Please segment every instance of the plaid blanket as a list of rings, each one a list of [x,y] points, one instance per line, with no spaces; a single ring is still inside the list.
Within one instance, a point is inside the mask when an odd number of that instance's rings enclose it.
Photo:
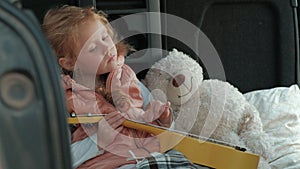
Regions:
[[[136,166],[137,168],[138,169],[197,169],[200,167],[190,162],[183,154],[178,151],[174,150],[171,150],[163,154],[157,152],[153,153],[151,153],[151,157],[144,158],[143,160],[138,162]]]

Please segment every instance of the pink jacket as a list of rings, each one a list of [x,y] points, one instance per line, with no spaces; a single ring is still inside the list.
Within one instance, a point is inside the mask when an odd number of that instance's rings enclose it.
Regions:
[[[125,64],[120,67],[109,74],[106,83],[107,87],[106,88],[112,92],[112,96],[116,105],[121,112],[126,114],[127,118],[141,121],[150,122],[159,125],[154,121],[158,119],[165,108],[164,104],[158,101],[151,101],[145,111],[142,109],[143,101],[136,76],[133,70]],[[159,147],[160,147],[158,139],[152,135],[148,133],[124,127],[124,128],[120,133],[116,135],[114,141],[105,147],[105,153],[85,162],[77,168],[89,168],[87,169],[96,168],[115,168],[125,164],[135,163],[135,160],[126,160],[132,157],[132,154],[137,157],[144,157],[150,154],[148,152],[159,152]],[[75,82],[70,76],[62,75],[63,86],[65,90],[68,109],[69,112],[74,112],[78,114],[94,113],[95,114],[106,114],[117,110],[116,108],[106,101],[103,97],[92,90],[81,85]],[[84,139],[90,134],[94,134],[97,130],[96,126],[87,128],[80,124],[72,134],[72,143]],[[170,119],[171,115],[164,118]]]

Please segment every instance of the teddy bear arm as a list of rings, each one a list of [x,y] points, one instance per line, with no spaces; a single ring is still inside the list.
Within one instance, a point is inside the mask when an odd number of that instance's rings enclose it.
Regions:
[[[248,112],[244,114],[243,119],[243,123],[241,124],[240,135],[242,139],[251,150],[253,152],[262,156],[264,159],[268,159],[271,155],[273,151],[272,150],[273,141],[269,136],[263,129],[261,119],[260,119],[258,111],[254,108],[250,106],[248,108]]]

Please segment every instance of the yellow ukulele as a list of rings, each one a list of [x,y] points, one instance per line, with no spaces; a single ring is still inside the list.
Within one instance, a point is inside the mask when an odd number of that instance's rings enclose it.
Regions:
[[[187,133],[182,134],[182,132],[174,130],[168,130],[162,127],[153,125],[146,123],[129,120],[127,120],[122,124],[127,127],[148,132],[156,135],[159,139],[161,148],[161,152],[165,152],[171,149],[177,150],[184,154],[188,159],[194,163],[217,169],[257,169],[259,159],[258,155],[247,152],[243,148],[215,143],[209,141],[205,141],[198,138],[195,138],[190,135],[186,135]],[[103,118],[102,114],[97,116],[84,116],[68,117],[68,124],[91,123],[96,123]]]

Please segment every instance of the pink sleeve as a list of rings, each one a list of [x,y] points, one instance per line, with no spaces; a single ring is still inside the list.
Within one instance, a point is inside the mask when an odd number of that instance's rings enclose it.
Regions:
[[[74,92],[68,91],[66,93],[67,104],[69,112],[74,112],[77,114],[85,114],[89,113],[96,114],[106,114],[116,110],[112,105],[105,100],[102,96],[90,91],[78,91]]]
[[[63,88],[65,89],[65,93],[67,106],[69,112],[74,112],[77,114],[85,114],[89,113],[96,114],[106,114],[116,110],[112,105],[105,100],[102,96],[87,88],[75,82],[70,76],[62,75]]]
[[[96,114],[107,114],[116,111],[116,109],[101,96],[91,91],[75,91],[67,90],[66,92],[66,96],[68,111],[70,112],[74,112],[78,115],[79,114],[89,114],[87,113]],[[79,125],[76,129],[76,130],[72,132],[71,142],[73,143],[81,140],[85,138],[89,135],[90,135],[94,134],[97,130],[97,126],[93,126],[93,124],[90,128],[89,126],[85,127],[84,125]]]
[[[112,96],[114,101],[120,99],[118,98],[125,97],[130,101],[131,107],[142,108],[143,104],[143,98],[142,98],[140,89],[138,85],[138,80],[136,76],[134,71],[128,66],[124,64],[123,66],[116,70],[110,73],[107,80],[107,88],[110,92],[111,90]]]
[[[165,109],[166,104],[163,103],[157,100],[154,100],[149,103],[145,111],[142,108],[143,104],[143,100],[137,78],[134,71],[127,65],[123,65],[122,68],[116,70],[110,74],[107,80],[107,87],[112,93],[113,99],[116,106],[121,112],[125,112],[130,119],[147,122],[152,122],[160,118]],[[167,116],[166,118],[172,118]]]

